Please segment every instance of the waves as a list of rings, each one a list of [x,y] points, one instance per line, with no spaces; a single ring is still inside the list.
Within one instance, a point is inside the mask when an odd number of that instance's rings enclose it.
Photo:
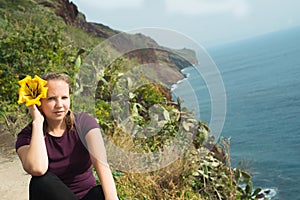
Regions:
[[[190,76],[190,73],[186,73],[187,69],[188,68],[185,68],[181,70],[181,73],[184,74],[185,78],[178,81],[177,82],[177,83],[172,85],[171,87],[171,91],[174,91],[177,87],[178,89],[178,84],[179,86],[182,82],[187,81]]]
[[[300,180],[300,156],[299,152],[300,146],[300,88],[300,60],[299,56],[300,48],[300,28],[297,32],[288,32],[246,40],[217,48],[210,51],[211,56],[221,73],[225,85],[227,98],[227,114],[224,128],[222,133],[223,137],[231,137],[231,148],[232,162],[236,165],[243,160],[251,161],[251,166],[256,172],[253,177],[253,183],[264,188],[262,192],[266,197],[273,200],[298,198],[298,184]],[[184,96],[192,109],[198,104],[201,117],[205,121],[209,120],[211,111],[210,96],[207,90],[205,83],[193,68],[189,67],[181,71],[187,76],[172,86],[172,92],[179,96]],[[196,95],[194,99],[189,96],[192,91]]]

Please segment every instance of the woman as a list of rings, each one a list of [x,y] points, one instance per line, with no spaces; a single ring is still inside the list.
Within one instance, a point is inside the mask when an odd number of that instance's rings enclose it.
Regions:
[[[80,199],[85,200],[118,199],[115,184],[109,167],[106,163],[106,154],[101,135],[99,126],[95,119],[85,113],[81,113],[75,114],[70,111],[70,106],[71,80],[69,76],[63,73],[49,73],[42,77],[47,83],[48,90],[46,98],[41,99],[41,106],[32,105],[28,107],[32,122],[19,133],[16,144],[16,150],[25,171],[32,175],[29,187],[29,192],[30,200],[76,200]],[[95,168],[101,184],[97,186],[96,181],[93,175],[91,165]],[[97,152],[99,145],[102,152]],[[100,143],[93,144],[96,140]]]

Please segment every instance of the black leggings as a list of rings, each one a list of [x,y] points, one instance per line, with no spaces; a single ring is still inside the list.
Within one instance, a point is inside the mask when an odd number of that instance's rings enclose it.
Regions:
[[[29,189],[29,199],[32,200],[79,200],[71,190],[55,175],[53,173],[47,172],[45,175],[32,177],[30,182]],[[105,199],[103,191],[101,186],[100,185],[93,187],[81,200],[98,200]]]

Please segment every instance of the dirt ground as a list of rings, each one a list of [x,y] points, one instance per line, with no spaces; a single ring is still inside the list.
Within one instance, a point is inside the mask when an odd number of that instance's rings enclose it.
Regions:
[[[15,138],[9,133],[5,131],[1,125],[0,128],[0,198],[3,200],[28,200],[29,198],[28,192],[28,188],[30,177],[23,169],[20,161],[18,157],[15,152],[14,147]]]

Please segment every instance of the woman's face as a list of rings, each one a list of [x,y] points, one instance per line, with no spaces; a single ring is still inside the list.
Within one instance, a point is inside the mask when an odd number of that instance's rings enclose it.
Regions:
[[[69,86],[65,81],[61,80],[48,80],[47,83],[48,90],[47,94],[47,98],[41,99],[41,109],[45,116],[48,121],[62,121],[68,112],[70,107],[70,101]]]

